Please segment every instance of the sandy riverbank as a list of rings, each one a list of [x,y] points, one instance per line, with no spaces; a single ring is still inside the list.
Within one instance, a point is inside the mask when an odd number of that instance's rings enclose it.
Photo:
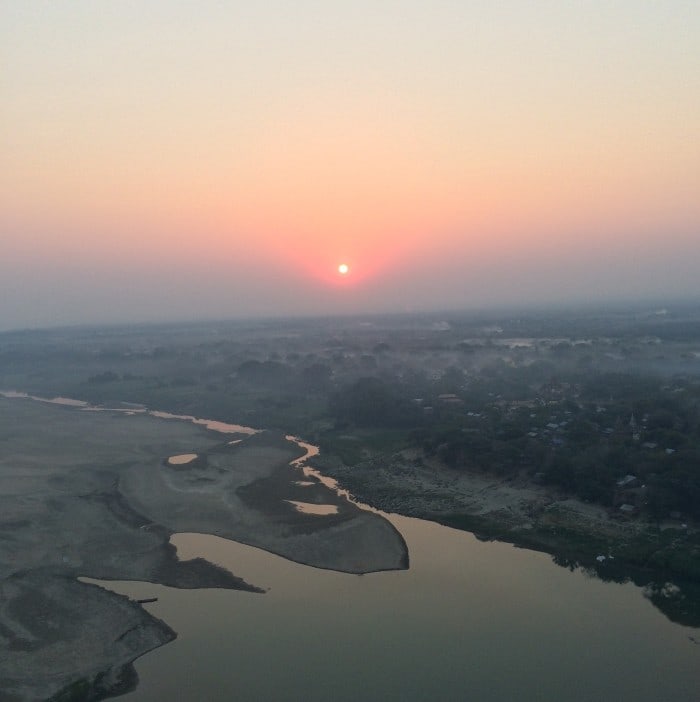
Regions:
[[[139,580],[186,588],[219,587],[260,591],[228,571],[202,560],[179,561],[169,539],[177,531],[210,533],[254,545],[309,565],[357,573],[407,567],[405,541],[385,519],[359,510],[319,484],[299,485],[301,471],[288,465],[302,451],[282,437],[265,434],[246,436],[237,444],[198,425],[148,416],[85,411],[26,400],[0,398],[0,596],[0,688],[3,700],[44,700],[68,686],[104,694],[136,684],[131,662],[140,655],[174,638],[175,632],[128,599],[78,580],[82,576],[98,579]],[[324,517],[299,512],[288,500],[338,505],[337,513]],[[199,458],[190,464],[168,465],[168,456],[195,452]]]

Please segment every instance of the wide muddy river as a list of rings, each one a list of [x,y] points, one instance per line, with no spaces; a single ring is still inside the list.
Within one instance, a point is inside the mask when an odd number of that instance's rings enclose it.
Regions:
[[[109,583],[115,591],[135,597],[159,597],[158,602],[144,606],[177,630],[179,639],[141,658],[135,665],[141,679],[137,690],[124,698],[131,702],[173,699],[219,701],[240,700],[650,700],[698,701],[700,693],[700,646],[692,641],[700,632],[674,624],[644,599],[639,587],[607,583],[554,565],[549,556],[498,543],[482,543],[469,534],[419,520],[389,516],[407,540],[412,564],[408,571],[355,576],[308,568],[262,551],[211,536],[183,534],[173,538],[182,559],[200,555],[225,566],[252,583],[269,589],[265,595],[223,590],[186,591],[139,583]]]
[[[425,521],[384,514],[402,534],[409,548],[410,569],[357,576],[304,566],[252,547],[204,534],[175,534],[172,539],[181,560],[202,556],[267,591],[263,594],[221,589],[180,590],[143,582],[99,581],[105,587],[137,599],[159,598],[143,606],[177,631],[178,638],[135,661],[140,680],[136,690],[121,698],[129,702],[265,700],[370,700],[577,701],[608,700],[697,702],[700,697],[700,630],[674,624],[632,584],[606,583],[579,570],[571,571],[556,565],[550,556],[500,543],[478,541],[473,535]],[[157,413],[174,421],[197,421],[224,433],[233,429],[224,425]],[[175,462],[195,460],[196,455],[173,451]],[[300,469],[299,483],[307,483]]]
[[[170,699],[219,701],[240,700],[572,700],[697,701],[700,697],[700,630],[674,624],[644,598],[640,587],[610,583],[557,566],[548,555],[494,542],[480,542],[473,535],[421,520],[385,515],[405,537],[410,553],[410,569],[357,576],[307,567],[251,547],[202,534],[177,534],[172,539],[182,560],[201,556],[268,590],[264,595],[225,590],[178,590],[144,583],[109,583],[109,588],[135,598],[157,597],[159,601],[144,606],[179,632],[177,640],[141,658],[135,665],[141,679],[137,690],[123,698],[132,702]]]

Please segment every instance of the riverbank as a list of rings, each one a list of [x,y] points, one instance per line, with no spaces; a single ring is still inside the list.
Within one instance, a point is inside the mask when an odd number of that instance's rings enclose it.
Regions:
[[[648,590],[650,599],[674,621],[700,627],[700,531],[696,525],[670,521],[659,525],[642,520],[616,517],[604,507],[583,502],[524,478],[506,479],[486,474],[458,472],[408,449],[388,456],[379,456],[348,466],[332,456],[321,455],[312,459],[313,466],[336,480],[360,501],[380,510],[433,521],[473,533],[482,540],[496,540],[548,553],[562,566],[585,569],[604,580],[632,581]],[[680,594],[674,589],[663,589],[668,581],[681,588]]]
[[[175,638],[176,633],[133,601],[78,579],[84,577],[100,580],[138,580],[182,588],[228,588],[260,593],[264,590],[225,569],[201,559],[180,561],[169,537],[180,531],[214,534],[254,545],[308,565],[356,573],[407,567],[406,542],[389,522],[340,498],[322,485],[303,479],[302,470],[288,465],[305,451],[282,436],[267,433],[226,436],[190,422],[155,417],[142,412],[88,411],[68,405],[0,396],[0,594],[4,603],[0,613],[0,688],[7,702],[38,700],[80,692],[96,700],[136,685],[132,662],[141,655]],[[292,501],[302,499],[305,503],[338,503],[337,513],[324,518],[298,511]],[[169,457],[195,453],[198,459],[186,464],[170,464]]]

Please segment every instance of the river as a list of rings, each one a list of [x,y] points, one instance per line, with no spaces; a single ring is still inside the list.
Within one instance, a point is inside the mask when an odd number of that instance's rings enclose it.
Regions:
[[[221,590],[187,591],[146,584],[110,583],[108,587],[133,597],[158,597],[158,603],[145,605],[153,614],[166,620],[178,633],[178,639],[136,661],[141,683],[126,699],[130,702],[172,699],[220,701],[229,700],[636,700],[697,700],[700,689],[700,647],[689,638],[699,632],[673,624],[646,602],[637,586],[606,583],[554,565],[548,556],[498,543],[481,543],[469,534],[427,522],[390,515],[410,546],[410,570],[355,576],[308,568],[253,548],[209,536],[181,534],[173,538],[182,559],[200,555],[221,564],[247,580],[270,590],[263,595]]]
[[[201,556],[268,590],[265,595],[221,590],[182,591],[149,584],[109,583],[111,589],[138,598],[159,597],[146,608],[178,631],[178,640],[136,661],[141,683],[125,700],[139,702],[167,699],[220,701],[237,700],[458,700],[499,701],[570,700],[697,701],[700,691],[700,631],[674,624],[646,601],[639,586],[604,582],[583,573],[558,567],[548,555],[494,542],[480,542],[471,534],[421,520],[384,513],[405,538],[410,554],[410,570],[355,576],[303,566],[251,547],[202,534],[177,534],[172,539],[182,560]],[[302,442],[309,455],[317,449]]]
[[[128,702],[264,700],[472,700],[476,701],[613,700],[696,702],[700,696],[700,631],[673,623],[645,599],[640,588],[632,584],[605,583],[579,570],[570,571],[554,564],[550,556],[500,543],[478,541],[472,534],[425,521],[386,514],[408,543],[410,569],[357,576],[304,566],[252,547],[204,534],[177,534],[171,537],[181,560],[200,556],[225,567],[248,582],[266,589],[265,595],[224,589],[180,590],[143,582],[100,582],[103,586],[137,599],[159,598],[143,606],[176,630],[179,638],[135,661],[140,680],[136,690],[121,698]],[[159,413],[176,421],[203,421]]]

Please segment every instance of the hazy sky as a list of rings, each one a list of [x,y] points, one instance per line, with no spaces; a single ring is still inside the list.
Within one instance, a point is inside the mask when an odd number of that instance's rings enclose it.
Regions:
[[[91,322],[487,306],[493,304],[700,294],[700,3],[696,0],[649,0],[373,1],[145,2],[1,0],[0,5],[0,139],[0,328]],[[351,266],[347,277],[336,273],[340,262]]]

